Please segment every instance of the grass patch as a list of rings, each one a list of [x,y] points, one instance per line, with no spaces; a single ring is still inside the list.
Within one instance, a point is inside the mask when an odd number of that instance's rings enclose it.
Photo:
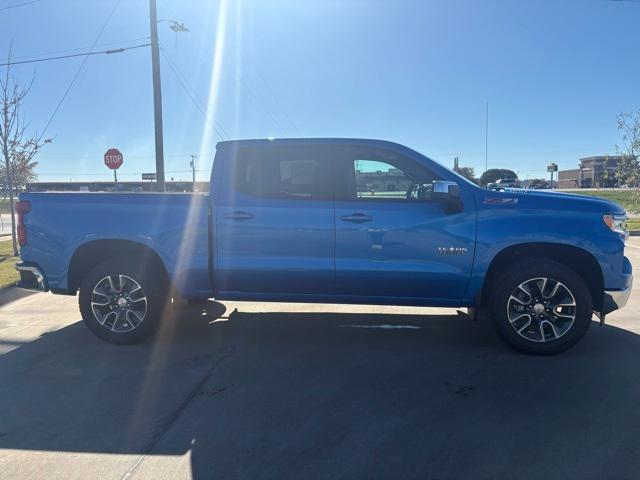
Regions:
[[[13,285],[18,281],[19,275],[14,267],[19,258],[13,256],[12,243],[11,241],[0,240],[0,289]]]
[[[628,211],[635,213],[640,213],[640,190],[588,190],[584,191],[576,190],[572,190],[570,193],[597,197],[616,202]]]
[[[627,223],[627,226],[629,230],[640,230],[640,218],[631,218],[633,219],[629,219]]]

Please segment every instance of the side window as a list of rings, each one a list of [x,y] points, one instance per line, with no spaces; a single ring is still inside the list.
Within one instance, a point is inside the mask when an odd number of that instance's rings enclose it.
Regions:
[[[348,197],[367,200],[429,201],[431,197],[432,181],[438,179],[425,169],[407,160],[400,159],[378,160],[370,160],[365,157],[357,158],[352,157],[349,164],[348,173],[352,180]]]
[[[237,189],[242,192],[256,197],[273,198],[305,199],[326,198],[331,196],[330,173],[330,167],[328,162],[302,156],[298,158],[293,154],[274,155],[275,152],[256,152],[256,153],[239,157],[236,164],[237,172]]]
[[[416,183],[415,179],[404,171],[386,162],[373,160],[353,160],[354,177],[356,190],[356,197],[365,199],[378,198],[404,199],[412,189]]]
[[[317,170],[321,168],[317,161],[311,160],[283,160],[279,162],[280,176],[280,192],[285,196],[313,197],[317,192],[315,188],[316,184]]]

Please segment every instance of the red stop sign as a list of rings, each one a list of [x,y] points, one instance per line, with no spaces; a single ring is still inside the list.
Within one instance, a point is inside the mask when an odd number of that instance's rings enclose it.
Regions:
[[[114,148],[109,148],[104,155],[104,162],[106,166],[110,169],[114,170],[119,168],[123,163],[123,155],[118,149]]]

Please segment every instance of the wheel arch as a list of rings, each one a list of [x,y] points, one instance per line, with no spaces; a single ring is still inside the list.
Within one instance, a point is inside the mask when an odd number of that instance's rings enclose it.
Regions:
[[[600,311],[603,303],[604,283],[603,273],[600,265],[594,256],[589,252],[579,247],[564,244],[541,242],[514,244],[501,250],[494,258],[489,266],[483,284],[480,303],[485,306],[489,298],[492,285],[510,264],[521,259],[544,259],[556,261],[572,269],[583,278],[592,296],[594,310]]]
[[[101,239],[88,242],[77,248],[70,260],[68,274],[68,290],[73,293],[77,291],[85,275],[97,265],[110,259],[117,258],[122,259],[124,258],[153,270],[159,277],[163,281],[168,285],[169,277],[166,267],[158,253],[148,246],[138,242],[127,240]]]

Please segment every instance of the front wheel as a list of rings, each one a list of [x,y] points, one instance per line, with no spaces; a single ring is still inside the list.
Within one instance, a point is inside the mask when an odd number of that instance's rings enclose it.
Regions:
[[[79,304],[81,315],[88,328],[101,339],[116,344],[129,344],[141,341],[155,331],[161,318],[166,297],[166,288],[159,276],[146,266],[124,261],[108,261],[98,265],[87,274],[80,285]]]
[[[495,281],[490,289],[491,300],[490,305],[494,326],[501,337],[514,348],[525,353],[538,354],[555,354],[566,350],[574,345],[583,337],[590,325],[593,312],[592,299],[588,287],[578,274],[566,266],[555,261],[527,259],[513,264],[509,270]]]

